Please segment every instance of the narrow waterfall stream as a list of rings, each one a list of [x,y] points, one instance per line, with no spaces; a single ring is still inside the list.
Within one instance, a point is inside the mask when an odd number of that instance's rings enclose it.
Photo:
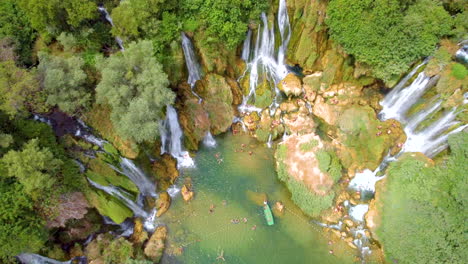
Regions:
[[[357,172],[355,176],[349,183],[349,188],[360,193],[362,202],[366,202],[368,198],[373,196],[376,182],[384,178],[385,171],[389,164],[394,161],[404,153],[411,152],[420,152],[430,158],[434,157],[439,153],[448,147],[447,140],[450,135],[463,131],[468,125],[455,126],[461,123],[455,120],[458,114],[457,107],[442,113],[430,124],[421,128],[421,123],[429,119],[431,115],[435,114],[441,110],[442,100],[436,99],[418,112],[408,117],[407,114],[410,109],[421,97],[428,90],[436,84],[438,77],[428,77],[423,70],[411,84],[407,85],[407,82],[415,75],[419,68],[426,64],[428,60],[425,60],[401,80],[381,102],[383,109],[379,114],[380,120],[395,119],[404,124],[404,128],[407,138],[400,152],[393,156],[387,155],[377,169],[373,171],[366,169],[361,172]],[[348,209],[350,216],[360,224],[359,229],[365,230],[364,221],[363,217],[367,212],[369,207],[367,202]],[[370,253],[369,248],[366,244],[368,238],[359,233],[361,238],[356,237],[355,244],[361,251],[363,257]],[[359,209],[355,208],[360,205]]]
[[[99,6],[98,8],[99,12],[101,12],[112,27],[114,27],[114,24],[112,19],[106,8],[103,6]],[[116,36],[115,39],[121,51],[124,51],[125,49],[123,44],[123,40],[120,37]]]
[[[201,79],[201,73],[200,66],[197,59],[191,39],[184,33],[181,33],[182,42],[182,46],[187,69],[188,73],[188,79],[187,81],[191,88],[191,90],[192,94],[196,96],[199,100],[199,104],[200,103],[202,102],[202,98],[193,90],[197,81]]]
[[[166,119],[162,123],[160,127],[161,143],[161,154],[168,153],[176,159],[177,159],[177,165],[179,168],[194,167],[195,163],[187,151],[183,149],[183,132],[180,126],[175,108],[170,105],[167,105],[166,112]]]

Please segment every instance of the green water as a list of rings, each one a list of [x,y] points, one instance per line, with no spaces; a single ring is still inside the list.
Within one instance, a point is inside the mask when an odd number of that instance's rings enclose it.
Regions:
[[[195,198],[189,203],[185,203],[180,196],[174,200],[169,211],[159,219],[168,226],[169,232],[166,254],[161,263],[247,263],[251,264],[316,263],[353,263],[356,252],[348,247],[340,240],[328,246],[329,234],[324,233],[323,229],[312,223],[292,202],[286,188],[278,181],[274,168],[273,151],[262,146],[245,136],[236,136],[229,134],[217,139],[219,145],[214,149],[202,148],[197,154],[195,161],[198,168],[185,171],[180,181],[187,177],[192,179]],[[267,226],[263,213],[262,206],[264,194],[268,194],[268,199],[273,209],[275,201],[282,201],[287,209],[281,216],[275,211],[275,226]],[[230,223],[231,219],[242,219],[247,217],[247,224],[242,221],[237,224]],[[225,261],[215,259],[223,250]],[[246,144],[244,152],[235,152],[241,149],[241,144]],[[219,154],[223,162],[218,163],[215,153]],[[209,210],[211,205],[215,206],[213,213]],[[182,246],[183,253],[178,252]],[[249,156],[249,150],[254,153]],[[251,229],[255,224],[256,230]],[[328,253],[333,249],[333,254]]]

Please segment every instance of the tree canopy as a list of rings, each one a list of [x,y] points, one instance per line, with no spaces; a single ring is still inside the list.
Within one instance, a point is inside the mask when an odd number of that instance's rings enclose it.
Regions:
[[[451,33],[453,21],[449,14],[444,9],[440,1],[434,0],[401,1],[397,0],[366,0],[360,1],[334,0],[329,3],[327,11],[329,31],[332,38],[344,47],[345,51],[355,56],[357,60],[371,66],[374,76],[387,81],[397,78],[409,68],[410,64],[422,57],[432,54],[440,38]]]
[[[168,83],[167,75],[163,72],[162,67],[152,55],[153,49],[151,41],[142,41],[134,43],[130,43],[125,52],[112,55],[108,58],[98,62],[98,68],[102,69],[102,79],[96,88],[96,95],[98,103],[104,103],[108,104],[112,107],[111,120],[116,130],[122,137],[139,142],[147,140],[155,140],[159,134],[159,120],[164,117],[164,107],[168,104],[173,104],[176,95],[168,88]]]
[[[81,107],[87,106],[91,98],[91,96],[86,89],[86,82],[87,76],[83,69],[84,63],[82,58],[74,56],[67,58],[50,55],[46,53],[39,53],[40,62],[38,70],[44,90],[47,92],[47,103],[52,106],[58,105],[59,108],[65,112],[72,114],[78,110]]]
[[[468,151],[468,133],[463,132],[452,136],[449,140],[451,154],[444,164],[434,167],[429,166],[423,159],[409,155],[392,164],[388,170],[387,189],[382,196],[384,209],[382,213],[382,223],[377,232],[382,243],[383,243],[388,260],[403,263],[464,263],[468,257],[465,249],[467,224],[466,223],[468,185],[466,179]]]

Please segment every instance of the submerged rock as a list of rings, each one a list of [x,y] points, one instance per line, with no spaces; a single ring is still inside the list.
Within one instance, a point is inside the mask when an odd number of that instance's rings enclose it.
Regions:
[[[167,228],[164,226],[159,226],[155,231],[152,236],[151,236],[144,249],[144,254],[153,261],[157,263],[159,263],[160,260],[163,254],[165,246],[165,242],[167,235]]]

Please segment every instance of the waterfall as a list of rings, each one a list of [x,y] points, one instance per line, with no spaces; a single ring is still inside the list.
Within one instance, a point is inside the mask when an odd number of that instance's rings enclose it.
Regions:
[[[216,147],[217,144],[215,139],[213,137],[210,131],[208,131],[203,140],[203,144],[207,147],[212,148]]]
[[[108,194],[118,199],[124,203],[127,207],[133,211],[134,215],[139,217],[146,218],[149,216],[147,212],[141,207],[139,206],[133,201],[126,196],[120,189],[116,187],[111,185],[107,186],[104,186],[97,183],[88,178],[88,180],[92,186],[107,193]]]
[[[175,185],[171,185],[167,190],[167,192],[171,198],[177,197],[176,196],[181,190],[180,188]]]
[[[121,167],[123,171],[117,170],[118,172],[125,175],[137,186],[139,190],[141,195],[155,197],[158,195],[155,193],[156,187],[147,177],[143,171],[135,165],[133,161],[123,157],[121,157],[120,167]]]
[[[181,32],[182,42],[182,46],[185,60],[189,76],[187,81],[191,87],[192,94],[193,94],[199,99],[199,103],[201,103],[202,99],[199,95],[195,93],[193,89],[194,89],[196,82],[197,81],[201,79],[200,65],[199,65],[191,40],[187,37],[185,33]]]
[[[468,63],[468,45],[464,45],[456,52],[455,56],[461,61],[465,63]]]
[[[87,263],[87,258],[85,257],[76,257],[69,261],[63,262],[48,258],[37,254],[27,253],[22,253],[15,257],[23,264],[73,264],[71,263],[79,264],[83,264]]]
[[[267,147],[270,148],[272,148],[273,143],[272,140],[272,134],[270,133],[268,137],[267,143]]]
[[[252,36],[252,32],[250,28],[247,33],[246,39],[244,40],[242,52],[241,57],[244,61],[248,62],[250,55],[250,47]]]
[[[106,21],[108,21],[111,26],[114,27],[114,24],[112,19],[106,8],[102,6],[99,6],[98,8],[99,12],[101,12],[105,17]],[[120,37],[116,36],[115,39],[121,51],[122,51],[126,50],[124,48],[122,39]]]
[[[280,31],[281,44],[275,56],[275,30],[274,25],[269,29],[267,17],[265,13],[261,14],[262,25],[259,26],[253,52],[253,56],[247,65],[246,73],[249,72],[249,92],[247,96],[244,96],[242,104],[238,107],[240,112],[250,112],[257,109],[247,105],[252,98],[255,99],[257,86],[261,78],[266,78],[274,89],[276,94],[269,110],[275,110],[279,105],[280,92],[276,85],[288,74],[288,70],[284,60],[291,33],[291,29],[285,0],[280,0],[277,23]],[[244,42],[244,48],[250,47],[250,41]],[[243,55],[251,53],[243,50]],[[251,38],[248,32],[247,38]],[[251,57],[246,55],[244,57]]]
[[[183,150],[182,145],[183,133],[178,121],[177,112],[171,105],[167,105],[166,112],[166,119],[162,122],[160,126],[161,144],[161,154],[166,153],[170,153],[173,157],[177,159],[178,167],[193,167],[195,166],[194,162],[187,151]]]

